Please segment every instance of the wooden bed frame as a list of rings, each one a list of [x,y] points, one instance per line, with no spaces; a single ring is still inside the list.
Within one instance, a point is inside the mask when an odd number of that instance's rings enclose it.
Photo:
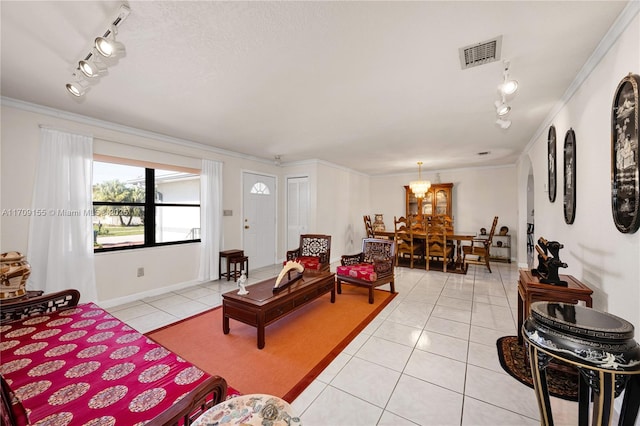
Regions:
[[[205,411],[221,402],[226,398],[227,384],[223,378],[218,376],[211,376],[179,401],[169,407],[150,421],[150,424],[159,425],[189,425]],[[0,325],[25,318],[53,312],[77,306],[81,294],[74,288],[62,291],[15,301],[3,301],[0,307]],[[2,378],[2,391],[0,401],[0,420],[1,424],[17,425],[13,406],[14,397],[10,387]]]

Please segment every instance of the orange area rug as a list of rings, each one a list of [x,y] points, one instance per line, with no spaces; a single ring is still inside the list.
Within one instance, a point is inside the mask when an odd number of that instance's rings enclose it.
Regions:
[[[224,377],[229,385],[243,394],[258,393],[275,395],[291,403],[349,343],[395,296],[387,291],[375,290],[375,304],[368,304],[367,289],[346,285],[342,285],[342,294],[336,294],[336,302],[332,305],[329,293],[323,296],[270,325],[265,330],[265,346],[261,351],[257,347],[257,329],[234,320],[230,320],[230,334],[224,335],[222,331],[222,307],[217,308],[148,333],[147,336],[209,373]]]

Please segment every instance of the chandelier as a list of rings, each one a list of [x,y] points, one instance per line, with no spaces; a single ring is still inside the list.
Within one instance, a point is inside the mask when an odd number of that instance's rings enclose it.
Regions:
[[[422,180],[421,175],[421,167],[424,162],[417,162],[419,169],[419,173],[418,180],[410,182],[409,186],[411,190],[417,198],[424,198],[425,194],[429,189],[431,185],[431,182],[427,180]]]

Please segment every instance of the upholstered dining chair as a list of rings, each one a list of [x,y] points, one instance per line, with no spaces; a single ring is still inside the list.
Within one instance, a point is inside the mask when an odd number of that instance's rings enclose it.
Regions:
[[[302,234],[300,237],[300,245],[296,249],[287,251],[286,256],[286,261],[295,261],[301,263],[305,268],[305,270],[319,272],[329,272],[330,264],[331,235],[315,234]]]
[[[374,288],[388,283],[390,286],[390,292],[395,294],[394,275],[395,253],[395,241],[387,239],[364,238],[362,245],[362,252],[352,255],[343,255],[341,258],[341,265],[336,268],[336,273],[337,293],[341,294],[342,290],[341,283],[346,283],[362,287],[369,288],[369,303],[374,304]]]
[[[369,215],[364,215],[363,218],[364,220],[365,230],[367,238],[374,238],[374,232],[372,223],[371,218]]]
[[[498,220],[498,216],[495,216],[489,233],[486,238],[481,238],[473,239],[470,245],[466,245],[462,247],[463,255],[463,264],[466,269],[467,264],[476,264],[485,265],[491,274],[490,259],[490,249]],[[477,256],[475,260],[466,260],[467,255]]]
[[[447,241],[447,231],[446,223],[442,221],[432,220],[428,225],[426,229],[425,251],[426,261],[426,270],[430,270],[430,260],[433,258],[442,260],[443,272],[447,272],[447,264],[453,260],[455,249],[452,241]]]
[[[408,258],[410,268],[414,268],[414,261],[416,257],[421,258],[424,256],[424,246],[414,238],[414,232],[416,232],[417,225],[408,218],[402,217],[398,218],[394,216],[394,240],[396,244],[396,265],[400,266],[400,261]]]

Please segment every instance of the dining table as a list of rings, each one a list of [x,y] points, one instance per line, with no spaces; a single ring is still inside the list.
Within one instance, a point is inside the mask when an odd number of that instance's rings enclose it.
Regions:
[[[464,241],[473,241],[478,235],[474,232],[462,232],[460,231],[452,230],[447,232],[446,239],[454,242],[456,249],[456,255],[454,264],[451,272],[462,272],[466,273],[466,268],[462,261],[462,247]],[[395,239],[395,231],[388,231],[374,230],[374,237],[378,238]],[[427,237],[426,231],[414,231],[412,235],[414,239],[424,241]]]

